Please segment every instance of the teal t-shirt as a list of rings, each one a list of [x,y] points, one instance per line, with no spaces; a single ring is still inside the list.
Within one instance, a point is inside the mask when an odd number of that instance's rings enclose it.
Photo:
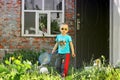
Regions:
[[[64,35],[60,34],[58,36],[57,34],[56,41],[58,44],[58,52],[59,54],[63,54],[70,53],[70,42],[72,41],[71,36],[70,36],[67,34],[63,36]]]

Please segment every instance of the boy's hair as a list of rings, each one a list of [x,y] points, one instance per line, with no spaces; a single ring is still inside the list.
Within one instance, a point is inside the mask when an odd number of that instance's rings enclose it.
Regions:
[[[69,25],[66,23],[61,23],[60,25],[60,29],[63,25]]]

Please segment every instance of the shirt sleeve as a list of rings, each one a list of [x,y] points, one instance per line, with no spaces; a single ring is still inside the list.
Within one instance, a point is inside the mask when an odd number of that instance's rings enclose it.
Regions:
[[[57,35],[55,41],[58,42],[58,37]]]
[[[72,40],[71,36],[69,36],[69,42],[73,41]]]

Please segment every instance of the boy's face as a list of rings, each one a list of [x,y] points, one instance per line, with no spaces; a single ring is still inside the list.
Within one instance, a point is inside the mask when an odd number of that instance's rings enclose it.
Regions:
[[[68,25],[62,25],[60,28],[60,32],[64,35],[68,32]]]

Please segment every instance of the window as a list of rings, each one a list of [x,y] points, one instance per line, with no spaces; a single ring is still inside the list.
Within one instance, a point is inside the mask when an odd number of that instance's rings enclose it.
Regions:
[[[44,36],[42,35],[49,36],[54,36],[59,33],[60,33],[59,30],[59,25],[64,22],[64,0],[22,0],[22,36]]]

